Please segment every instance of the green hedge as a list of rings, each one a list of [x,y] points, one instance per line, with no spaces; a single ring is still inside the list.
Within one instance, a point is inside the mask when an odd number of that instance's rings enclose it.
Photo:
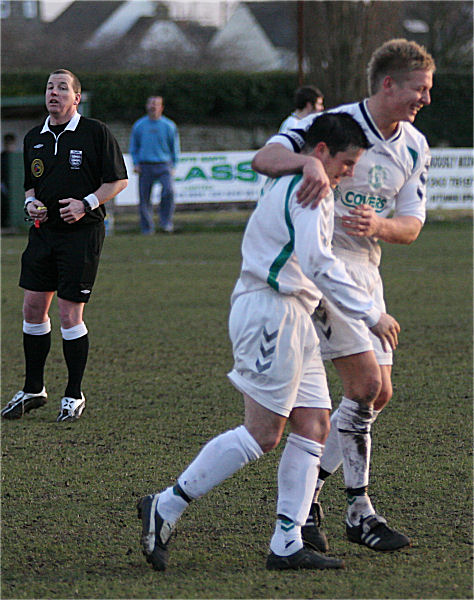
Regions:
[[[165,96],[166,115],[180,123],[195,124],[223,124],[243,126],[266,125],[281,121],[281,115],[286,115],[292,108],[293,93],[297,83],[296,76],[278,72],[264,74],[179,72],[157,73],[144,72],[122,73],[77,73],[84,91],[91,92],[91,116],[105,121],[116,120],[132,121],[143,115],[145,100],[149,95],[158,94]],[[2,96],[9,96],[37,94],[45,88],[47,73],[43,72],[28,73],[2,73]]]
[[[131,122],[144,114],[144,103],[147,96],[158,93],[165,97],[167,115],[179,124],[216,124],[248,127],[267,126],[277,126],[285,115],[291,112],[293,93],[298,81],[295,75],[279,72],[249,74],[234,72],[216,73],[180,72],[162,73],[147,72],[119,73],[78,73],[83,89],[91,93],[91,116],[106,121],[120,120]],[[432,104],[421,112],[417,119],[417,126],[427,135],[430,145],[472,146],[472,98],[473,90],[471,75],[437,74],[432,94]],[[16,96],[37,94],[45,88],[47,72],[2,73],[2,96]],[[345,103],[352,99],[340,99]]]
[[[431,93],[432,101],[430,106],[423,108],[416,120],[416,126],[426,135],[431,146],[449,145],[455,147],[473,147],[473,79],[471,75],[441,74],[435,74],[433,88]]]

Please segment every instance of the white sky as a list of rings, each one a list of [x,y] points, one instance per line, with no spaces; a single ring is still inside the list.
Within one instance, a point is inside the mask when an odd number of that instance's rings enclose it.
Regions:
[[[41,0],[42,8],[42,15],[44,20],[48,21],[52,20],[66,8],[71,2],[71,0]]]
[[[170,3],[171,15],[172,18],[183,18],[188,17],[198,20],[204,24],[218,25],[223,23],[229,15],[231,8],[236,4],[235,0],[219,1],[221,0],[208,0],[202,1],[196,0],[192,2],[185,0],[174,0]],[[50,21],[57,17],[73,0],[41,0],[43,20]]]

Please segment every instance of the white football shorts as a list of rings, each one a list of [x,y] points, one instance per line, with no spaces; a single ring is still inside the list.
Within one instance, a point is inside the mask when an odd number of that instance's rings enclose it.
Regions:
[[[281,294],[270,288],[244,294],[234,299],[229,318],[229,332],[233,348],[234,366],[228,377],[238,390],[246,394],[261,405],[282,416],[289,417],[293,408],[300,407],[331,409],[331,404],[324,366],[320,355],[318,339],[310,316],[296,297]]]
[[[393,352],[384,352],[379,338],[372,333],[363,321],[350,318],[345,314],[327,298],[323,298],[313,315],[313,319],[321,346],[321,353],[323,360],[330,360],[373,350],[379,365],[393,365]],[[365,289],[374,300],[375,304],[382,312],[387,312],[383,295],[383,285],[378,268],[363,255],[338,248],[333,251],[344,262],[347,272],[358,285]]]

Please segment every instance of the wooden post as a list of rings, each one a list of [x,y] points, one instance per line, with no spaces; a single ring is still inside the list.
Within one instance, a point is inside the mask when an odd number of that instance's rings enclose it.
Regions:
[[[300,87],[303,85],[304,75],[303,69],[304,55],[304,0],[297,0],[297,43],[298,65],[298,84]]]

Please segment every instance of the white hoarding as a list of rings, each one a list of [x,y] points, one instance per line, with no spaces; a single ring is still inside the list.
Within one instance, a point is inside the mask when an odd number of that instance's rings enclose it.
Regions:
[[[204,203],[247,202],[257,201],[265,177],[254,172],[250,165],[255,151],[233,152],[182,153],[175,175],[175,204]],[[428,209],[436,209],[471,208],[473,200],[473,182],[474,150],[469,148],[441,149],[431,149],[432,161],[427,183]],[[130,155],[125,155],[129,178],[129,185],[116,199],[117,206],[138,205],[138,177],[133,171],[133,166]],[[156,185],[153,190],[152,199],[153,203],[159,203],[160,186]]]
[[[431,149],[432,156],[431,165],[428,175],[427,189],[428,201],[427,205],[428,209],[441,208],[451,209],[464,208],[471,208],[473,201],[474,150],[469,148]]]
[[[264,177],[251,169],[250,165],[255,152],[243,152],[182,153],[176,169],[175,178],[175,204],[200,203],[246,202],[257,201]],[[129,177],[129,183],[127,187],[116,199],[116,206],[138,204],[138,177],[133,171],[133,165],[130,155],[124,155]],[[153,188],[152,197],[153,204],[159,202],[160,185]]]

